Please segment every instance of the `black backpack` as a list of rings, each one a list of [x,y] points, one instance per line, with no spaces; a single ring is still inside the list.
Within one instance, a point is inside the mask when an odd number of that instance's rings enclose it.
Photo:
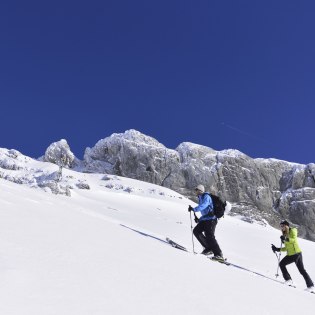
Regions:
[[[226,205],[226,201],[224,201],[219,197],[215,195],[211,194],[209,194],[211,197],[213,204],[213,212],[216,217],[219,218],[223,217],[224,215]]]

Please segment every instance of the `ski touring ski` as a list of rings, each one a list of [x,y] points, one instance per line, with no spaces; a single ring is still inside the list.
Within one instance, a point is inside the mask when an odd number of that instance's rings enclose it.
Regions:
[[[188,250],[183,246],[175,242],[169,238],[167,236],[166,240],[171,246],[180,250],[188,252]]]
[[[307,292],[313,294],[315,294],[315,288],[313,287],[312,288],[308,288],[304,290]]]
[[[227,265],[228,266],[232,265],[230,264],[232,263],[228,262],[226,258],[222,259],[215,259],[215,257],[207,257],[209,260],[223,264]]]
[[[166,240],[171,246],[178,249],[183,251],[190,252],[187,248],[179,244],[167,237]],[[228,259],[220,260],[214,259],[214,257],[205,255],[205,257],[212,261],[220,263],[227,265],[231,265],[230,264],[227,260]]]

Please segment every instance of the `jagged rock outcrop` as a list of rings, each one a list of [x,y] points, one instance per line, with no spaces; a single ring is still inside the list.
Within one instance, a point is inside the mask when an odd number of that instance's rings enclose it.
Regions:
[[[97,142],[93,148],[87,148],[84,155],[85,170],[89,172],[106,173],[138,179],[148,182],[166,186],[165,183],[174,169],[179,166],[179,162],[180,158],[178,152],[168,149],[156,140],[152,138],[134,130],[130,130],[122,134],[115,134]]]
[[[41,188],[47,191],[49,191],[55,194],[61,194],[71,196],[71,186],[66,178],[61,181],[60,180],[59,172],[55,169],[54,171],[47,171],[42,168],[42,163],[24,155],[18,151],[13,149],[9,150],[0,148],[0,178],[19,184],[35,188]]]
[[[66,140],[65,139],[61,139],[60,141],[52,143],[47,149],[43,158],[43,161],[53,163],[59,166],[70,168],[74,166],[75,157],[73,153],[72,153],[68,144]]]
[[[303,165],[272,159],[253,159],[236,150],[230,150],[216,151],[208,147],[187,142],[181,144],[174,150],[169,149],[154,139],[135,130],[129,130],[122,134],[116,134],[101,140],[92,148],[87,148],[84,155],[84,163],[86,171],[119,175],[157,184],[170,188],[189,197],[194,198],[192,190],[198,183],[203,183],[207,189],[219,195],[233,203],[231,214],[238,215],[249,221],[257,220],[262,222],[266,221],[277,227],[280,218],[284,217],[300,227],[300,235],[315,241],[315,164]]]

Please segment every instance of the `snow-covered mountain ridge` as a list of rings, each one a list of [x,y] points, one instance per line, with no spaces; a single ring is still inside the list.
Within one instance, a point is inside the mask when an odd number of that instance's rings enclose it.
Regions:
[[[181,143],[175,150],[167,148],[156,140],[135,130],[129,130],[121,134],[114,134],[97,142],[94,147],[86,149],[82,162],[74,156],[66,140],[62,140],[51,144],[47,149],[44,156],[40,160],[61,165],[63,169],[67,168],[82,172],[108,174],[132,178],[170,188],[187,197],[194,198],[192,191],[197,184],[203,183],[209,191],[219,195],[233,204],[232,214],[239,216],[250,222],[267,222],[276,227],[281,218],[287,218],[300,229],[301,236],[311,240],[315,240],[315,164],[304,165],[273,159],[253,159],[238,151],[233,149],[219,151],[200,145],[187,142]],[[41,176],[30,174],[31,170],[26,172],[25,176],[17,179],[14,174],[19,172],[9,172],[10,167],[19,167],[14,163],[21,162],[11,154],[3,155],[0,159],[0,176],[16,182],[28,182],[35,186],[43,187],[56,193],[70,194],[72,186],[77,184],[84,188],[89,188],[85,183],[75,183],[69,184],[70,180],[63,177],[62,181],[58,181],[61,169],[57,167],[54,174],[45,174]]]
[[[60,178],[58,173],[59,167],[52,163],[38,161],[26,156],[15,150],[0,149],[0,178],[19,184],[34,188],[40,188],[47,192],[71,196],[71,192],[77,189],[86,190],[94,189],[93,184],[96,178],[98,180],[97,189],[104,186],[104,189],[123,193],[132,193],[137,195],[146,194],[159,196],[158,195],[170,198],[178,198],[182,199],[183,197],[174,191],[155,185],[151,185],[148,191],[144,191],[140,181],[130,179],[122,181],[122,178],[114,175],[94,174],[90,174],[64,169]],[[129,181],[133,185],[128,185]]]

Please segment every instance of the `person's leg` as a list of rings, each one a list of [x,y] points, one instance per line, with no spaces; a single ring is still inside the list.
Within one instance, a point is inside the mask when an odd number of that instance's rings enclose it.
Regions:
[[[283,277],[286,281],[289,280],[291,280],[291,277],[287,270],[286,266],[289,264],[293,263],[295,261],[296,257],[294,257],[295,255],[291,256],[286,256],[281,260],[279,264]]]
[[[208,245],[209,243],[209,247],[213,252],[214,256],[223,256],[222,252],[217,241],[215,237],[215,231],[217,223],[217,220],[208,220],[206,221],[205,222],[205,234]]]
[[[297,258],[295,262],[298,269],[302,276],[303,276],[306,283],[307,287],[311,287],[314,286],[314,285],[310,277],[306,271],[304,267],[302,253],[300,253]]]
[[[206,249],[210,248],[209,247],[206,238],[203,233],[205,228],[204,226],[204,222],[202,221],[198,223],[193,230],[193,233],[202,246]]]

